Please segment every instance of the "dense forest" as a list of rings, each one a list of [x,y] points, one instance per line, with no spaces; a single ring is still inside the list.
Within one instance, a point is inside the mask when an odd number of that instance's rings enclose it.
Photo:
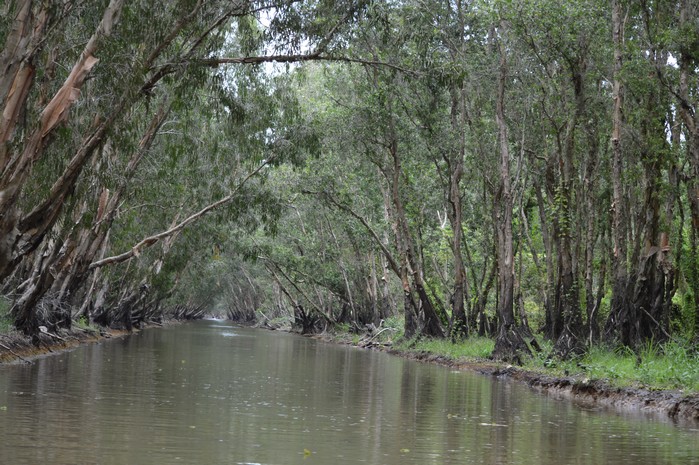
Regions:
[[[583,352],[594,343],[638,347],[675,338],[696,344],[699,326],[699,3],[695,0],[394,0],[147,1],[5,0],[0,7],[0,282],[0,316],[29,336],[70,327],[77,321],[127,328],[165,316],[192,317],[211,312],[241,321],[289,320],[305,334],[341,325],[356,329],[402,319],[403,336],[463,339],[475,334],[495,337],[495,358],[515,360],[539,346],[533,336],[543,335],[560,357]]]

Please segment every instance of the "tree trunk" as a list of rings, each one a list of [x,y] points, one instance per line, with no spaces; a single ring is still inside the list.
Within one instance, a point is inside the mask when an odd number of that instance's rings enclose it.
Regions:
[[[444,334],[436,311],[426,291],[423,276],[423,271],[409,227],[399,188],[401,169],[400,157],[398,153],[397,142],[395,138],[390,150],[394,164],[393,169],[393,182],[391,188],[391,197],[397,222],[398,230],[401,231],[403,251],[406,257],[413,286],[420,303],[420,308],[423,319],[420,335],[423,336],[443,338]]]
[[[674,284],[674,267],[670,259],[669,229],[673,223],[673,215],[675,200],[675,187],[672,182],[674,167],[671,162],[669,168],[670,183],[669,190],[662,182],[661,164],[662,160],[659,151],[655,149],[658,145],[668,150],[667,142],[664,137],[665,109],[657,101],[656,94],[650,94],[648,98],[645,119],[641,131],[643,137],[644,147],[641,157],[645,173],[645,192],[639,230],[643,231],[643,253],[637,265],[633,294],[630,298],[636,314],[634,315],[635,325],[634,343],[637,345],[649,340],[661,342],[669,337],[670,314],[672,306],[672,297],[675,293]],[[661,214],[661,200],[660,195],[664,190],[668,191],[665,207]],[[650,60],[657,60],[656,52],[652,50]],[[661,223],[668,226],[661,228]]]
[[[679,115],[685,125],[690,172],[685,181],[689,202],[691,221],[691,235],[690,240],[692,244],[691,253],[692,257],[689,274],[693,277],[690,284],[693,290],[695,310],[695,340],[699,340],[699,264],[697,248],[697,238],[699,232],[699,108],[696,90],[690,87],[690,77],[696,77],[696,67],[699,60],[689,47],[684,46],[681,50],[679,63],[680,69],[680,80],[678,96]],[[695,27],[691,24],[697,17],[697,4],[689,0],[681,0],[680,28]]]
[[[555,340],[554,335],[558,333],[558,327],[555,321],[555,300],[554,291],[556,287],[555,278],[554,251],[552,236],[549,225],[550,223],[547,211],[547,207],[539,183],[535,181],[534,188],[536,196],[543,243],[545,252],[546,280],[544,288],[544,297],[543,301],[544,305],[545,317],[544,325],[541,329],[548,340]],[[549,169],[547,165],[547,180]]]
[[[102,39],[109,35],[117,20],[124,0],[112,0],[104,12],[101,22],[83,50],[66,80],[43,110],[37,128],[27,136],[23,148],[14,154],[2,154],[4,159],[0,161],[3,167],[0,182],[0,210],[8,212],[0,217],[0,231],[12,234],[0,243],[0,279],[7,277],[23,257],[37,248],[47,232],[55,222],[66,195],[70,189],[65,187],[59,194],[52,188],[50,200],[51,208],[36,209],[25,218],[21,219],[17,208],[17,200],[31,173],[33,164],[42,156],[45,148],[59,124],[67,119],[71,108],[80,94],[80,90],[91,71],[98,61],[94,55]],[[79,157],[80,164],[76,167],[69,166],[70,179],[73,183],[79,169],[88,157]],[[15,124],[11,118],[9,125]]]
[[[621,73],[623,62],[624,35],[621,0],[612,0],[612,26],[614,51],[613,82],[613,103],[611,144],[612,148],[612,182],[613,188],[612,223],[613,258],[612,262],[613,274],[612,303],[609,317],[605,325],[605,335],[607,340],[613,340],[618,338],[621,343],[627,346],[632,346],[632,329],[633,324],[631,304],[628,300],[628,293],[629,279],[627,267],[627,227],[628,219],[626,206],[623,193],[623,164],[624,149],[622,137],[624,90]]]
[[[394,118],[389,118],[386,135],[388,153],[390,157],[390,175],[385,170],[381,170],[389,184],[388,197],[391,203],[392,209],[386,209],[394,215],[394,228],[401,257],[405,257],[406,263],[401,265],[402,269],[407,267],[412,287],[404,280],[403,271],[401,273],[401,278],[406,296],[406,302],[418,303],[412,295],[408,298],[408,294],[414,291],[419,302],[419,311],[417,317],[423,316],[419,336],[443,338],[444,334],[436,311],[426,291],[423,275],[423,271],[405,210],[401,193],[401,185],[402,167]],[[405,324],[406,336],[409,331],[408,325],[414,323],[412,316],[406,315]]]
[[[585,301],[587,322],[587,340],[588,346],[599,340],[600,334],[598,319],[599,303],[595,297],[594,282],[594,268],[595,245],[599,235],[596,225],[597,219],[595,189],[597,185],[596,178],[599,170],[598,155],[599,146],[597,134],[597,128],[588,127],[587,131],[589,147],[587,165],[583,182],[583,202],[585,211],[582,215],[585,219],[584,262]],[[599,295],[604,288],[604,278],[606,261],[603,257],[598,280]]]
[[[558,196],[558,214],[554,223],[554,232],[558,250],[558,284],[556,292],[556,319],[561,324],[552,335],[556,338],[554,352],[565,359],[571,354],[579,354],[585,351],[582,316],[580,307],[576,257],[578,223],[574,215],[576,208],[573,204],[576,191],[575,143],[579,120],[584,116],[586,100],[585,89],[585,77],[587,65],[586,46],[581,46],[578,56],[568,62],[574,98],[574,108],[567,124],[564,144],[558,165],[560,169]],[[580,37],[578,42],[582,44],[586,38]]]
[[[451,327],[449,328],[450,336],[453,340],[464,340],[468,335],[468,321],[464,303],[467,298],[466,293],[466,277],[461,247],[463,236],[463,215],[461,201],[461,185],[464,169],[465,145],[463,132],[465,127],[466,112],[464,103],[465,97],[465,89],[457,89],[452,91],[452,129],[454,133],[459,135],[459,144],[456,152],[449,160],[448,166],[452,169],[449,175],[449,190],[448,195],[450,210],[449,218],[453,234],[451,243],[454,260],[454,291],[452,297],[452,312]]]
[[[499,166],[500,184],[494,199],[494,221],[496,230],[498,253],[498,272],[499,298],[497,310],[499,321],[499,328],[492,357],[496,359],[521,363],[521,355],[532,355],[521,335],[515,322],[513,305],[515,274],[514,269],[514,254],[512,224],[513,198],[511,185],[510,160],[508,134],[504,108],[505,96],[505,85],[508,73],[505,47],[500,39],[499,43],[500,61],[496,107],[496,118],[498,133],[500,161]]]

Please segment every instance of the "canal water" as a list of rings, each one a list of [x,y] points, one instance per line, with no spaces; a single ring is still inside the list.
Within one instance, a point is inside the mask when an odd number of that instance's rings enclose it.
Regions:
[[[206,321],[169,328],[151,329],[121,340],[113,340],[37,360],[31,365],[0,366],[0,465],[77,464],[159,465],[174,464],[264,464],[268,465],[417,464],[699,464],[699,431],[640,416],[624,415],[576,407],[569,402],[548,398],[518,384],[394,357],[387,354],[328,344],[295,335],[236,327],[221,321]]]

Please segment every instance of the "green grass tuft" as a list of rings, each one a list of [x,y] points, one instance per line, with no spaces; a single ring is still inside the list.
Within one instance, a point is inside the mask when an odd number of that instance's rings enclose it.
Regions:
[[[544,354],[533,358],[527,363],[526,368],[540,371],[544,370],[556,375],[569,374],[587,378],[604,380],[615,386],[622,387],[642,387],[650,389],[675,389],[687,392],[699,392],[699,364],[686,343],[678,342],[669,342],[662,345],[648,343],[637,354],[629,349],[623,348],[616,351],[597,346],[591,348],[588,353],[577,359],[561,361],[547,359],[545,354],[551,352],[544,350]]]
[[[13,326],[12,323],[12,319],[10,313],[11,304],[9,300],[2,296],[0,296],[0,333],[6,333],[12,330]]]
[[[403,344],[406,350],[410,344],[409,350],[414,351],[422,351],[437,355],[442,355],[454,359],[482,359],[486,358],[492,353],[494,346],[494,340],[482,337],[472,337],[458,343],[454,343],[446,339],[424,339],[412,344],[407,342]]]

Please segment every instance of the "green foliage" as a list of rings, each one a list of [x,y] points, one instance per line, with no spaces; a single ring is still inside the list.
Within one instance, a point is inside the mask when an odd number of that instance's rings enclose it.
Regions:
[[[97,333],[99,332],[99,328],[93,325],[89,322],[85,316],[80,316],[78,319],[73,321],[73,325],[78,328],[87,331],[91,331]]]
[[[350,329],[350,324],[345,322],[346,323],[336,323],[335,326],[335,331],[342,333],[349,333]]]
[[[8,299],[3,296],[0,296],[0,334],[10,331],[12,324],[12,320],[10,314],[11,303]]]
[[[109,230],[107,243],[93,245],[107,256],[128,250],[141,239],[162,231],[234,191],[232,200],[168,241],[161,240],[118,269],[106,269],[101,275],[115,302],[123,291],[149,283],[152,302],[207,302],[222,308],[251,306],[274,317],[293,315],[294,306],[363,324],[383,320],[392,335],[399,334],[403,292],[396,268],[407,267],[408,243],[415,249],[410,271],[425,282],[432,302],[448,311],[455,286],[454,227],[449,220],[453,191],[459,195],[464,236],[461,247],[471,305],[486,291],[485,308],[493,309],[497,284],[488,288],[487,273],[497,256],[492,202],[499,197],[498,127],[495,116],[500,44],[507,67],[504,110],[511,154],[516,255],[513,271],[533,328],[545,325],[544,302],[560,297],[561,266],[569,267],[583,308],[591,294],[603,294],[598,320],[603,323],[610,313],[612,269],[619,262],[628,276],[637,272],[639,258],[659,243],[659,232],[670,234],[663,272],[671,270],[675,308],[670,311],[673,335],[689,336],[695,317],[699,275],[687,190],[693,177],[692,142],[680,110],[697,111],[694,92],[680,105],[679,69],[668,57],[696,63],[697,33],[694,23],[680,25],[680,2],[628,3],[621,75],[624,90],[623,177],[624,205],[610,206],[614,181],[610,151],[613,49],[609,4],[599,0],[493,0],[437,2],[282,1],[261,5],[250,14],[231,2],[183,0],[164,4],[141,1],[127,2],[112,35],[101,42],[97,55],[100,59],[64,121],[43,144],[16,205],[26,214],[49,196],[54,182],[101,121],[112,121],[66,197],[49,237],[35,253],[58,257],[61,245],[103,227]],[[64,15],[54,17],[36,58],[36,78],[8,146],[12,153],[20,153],[51,96],[59,89],[102,16],[106,2],[68,2]],[[311,52],[322,46],[322,56],[350,56],[382,65],[323,61],[265,66],[215,63],[215,58]],[[165,102],[170,112],[134,173],[125,175],[130,160],[141,148],[155,111]],[[628,255],[614,261],[612,211],[627,211]],[[113,219],[97,221],[101,198],[107,192],[121,195]],[[0,44],[12,28],[13,1],[0,21]],[[30,255],[13,280],[30,280]],[[87,289],[70,289],[77,305]],[[165,75],[154,86],[142,87],[161,71]],[[457,166],[463,167],[455,190],[451,190]],[[696,76],[689,72],[687,88],[696,89]],[[683,373],[668,367],[671,378],[686,379]],[[629,368],[619,361],[617,371],[622,379]],[[425,350],[453,350],[436,345]]]
[[[692,290],[688,289],[683,292],[679,292],[674,295],[672,300],[673,308],[673,312],[671,315],[671,324],[674,332],[678,337],[689,340],[694,336],[694,321],[696,309],[695,299]]]

